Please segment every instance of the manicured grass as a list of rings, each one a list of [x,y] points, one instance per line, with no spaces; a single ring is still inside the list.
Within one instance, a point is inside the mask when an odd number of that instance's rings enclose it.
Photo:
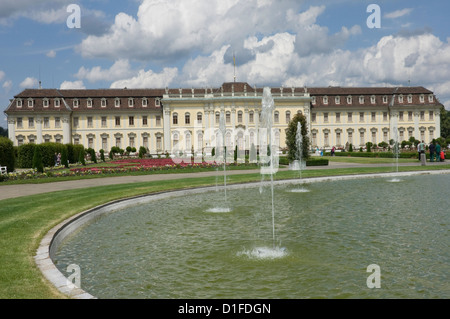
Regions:
[[[327,159],[331,162],[345,163],[366,164],[387,164],[394,163],[394,159],[392,158],[384,158],[356,157],[334,156],[333,157],[329,156],[322,157],[326,159]],[[405,159],[399,158],[398,163],[418,163],[420,162],[416,159]]]
[[[35,264],[33,257],[44,235],[57,224],[75,214],[108,202],[119,199],[162,191],[216,185],[216,176],[189,179],[167,180],[151,182],[96,187],[92,188],[57,192],[0,201],[0,298],[4,299],[55,298],[66,298],[46,281]],[[324,169],[310,169],[303,171],[302,178],[308,178],[313,177],[392,172],[392,167],[374,167],[372,168]],[[229,175],[227,184],[252,182],[262,180],[256,170],[254,174]],[[289,179],[298,177],[298,172],[288,171],[280,171],[276,174],[275,179]],[[420,166],[400,167],[399,171],[408,171],[425,170]],[[425,167],[426,170],[439,169],[450,169],[450,165]]]

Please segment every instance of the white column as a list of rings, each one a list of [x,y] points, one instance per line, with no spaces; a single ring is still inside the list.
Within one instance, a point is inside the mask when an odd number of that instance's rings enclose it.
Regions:
[[[63,144],[70,144],[71,142],[71,132],[70,117],[65,117],[62,119],[63,125]],[[42,131],[41,133],[41,139],[42,137]],[[39,137],[38,138],[39,140]]]
[[[8,118],[8,135],[10,140],[12,141],[14,146],[17,146],[17,142],[15,136],[15,130],[16,120],[13,118]]]
[[[36,143],[38,144],[42,144],[43,142],[43,138],[42,127],[43,119],[41,117],[37,117],[39,118],[36,118],[36,124],[37,134],[37,138]]]
[[[419,140],[420,138],[419,124],[419,120],[420,112],[416,111],[414,113],[414,136],[416,140]]]
[[[434,138],[438,138],[441,137],[441,121],[440,117],[441,115],[440,110],[437,110],[435,113],[435,118],[436,130],[434,136]]]
[[[163,118],[164,116],[164,150],[168,152],[172,151],[171,150],[171,114],[170,109],[168,105],[164,105]]]

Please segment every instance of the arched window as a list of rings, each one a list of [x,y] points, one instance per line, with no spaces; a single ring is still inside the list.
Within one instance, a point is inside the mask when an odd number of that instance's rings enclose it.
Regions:
[[[178,115],[177,113],[173,113],[173,125],[178,125]]]
[[[185,124],[188,125],[190,124],[190,113],[185,113]]]

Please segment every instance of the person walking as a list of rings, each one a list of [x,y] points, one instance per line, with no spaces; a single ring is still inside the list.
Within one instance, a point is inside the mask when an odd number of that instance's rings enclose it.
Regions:
[[[436,161],[439,162],[440,162],[440,161],[441,145],[440,147],[439,143],[436,143],[435,149],[436,155]]]
[[[421,159],[421,155],[425,153],[425,145],[423,139],[422,141],[418,146],[419,158],[419,162]]]
[[[430,160],[430,162],[434,162],[435,153],[436,149],[434,144],[432,141],[429,146]]]

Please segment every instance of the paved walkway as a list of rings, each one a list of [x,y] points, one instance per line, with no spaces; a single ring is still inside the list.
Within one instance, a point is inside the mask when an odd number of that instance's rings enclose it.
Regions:
[[[217,171],[210,172],[188,173],[166,174],[157,174],[137,176],[110,177],[58,182],[38,184],[6,185],[0,185],[0,200],[14,198],[51,192],[75,189],[121,184],[135,183],[166,180],[217,176]],[[329,166],[323,166],[311,167],[308,169],[321,169],[344,168],[369,167],[393,167],[393,164],[366,164],[344,163],[330,162]],[[252,170],[233,170],[227,171],[227,175],[235,175],[257,173],[257,169]],[[444,165],[448,162],[438,163],[429,163],[428,161],[427,166]],[[420,163],[407,163],[405,164],[399,164],[399,166],[416,166]],[[279,169],[283,171],[288,169]]]

